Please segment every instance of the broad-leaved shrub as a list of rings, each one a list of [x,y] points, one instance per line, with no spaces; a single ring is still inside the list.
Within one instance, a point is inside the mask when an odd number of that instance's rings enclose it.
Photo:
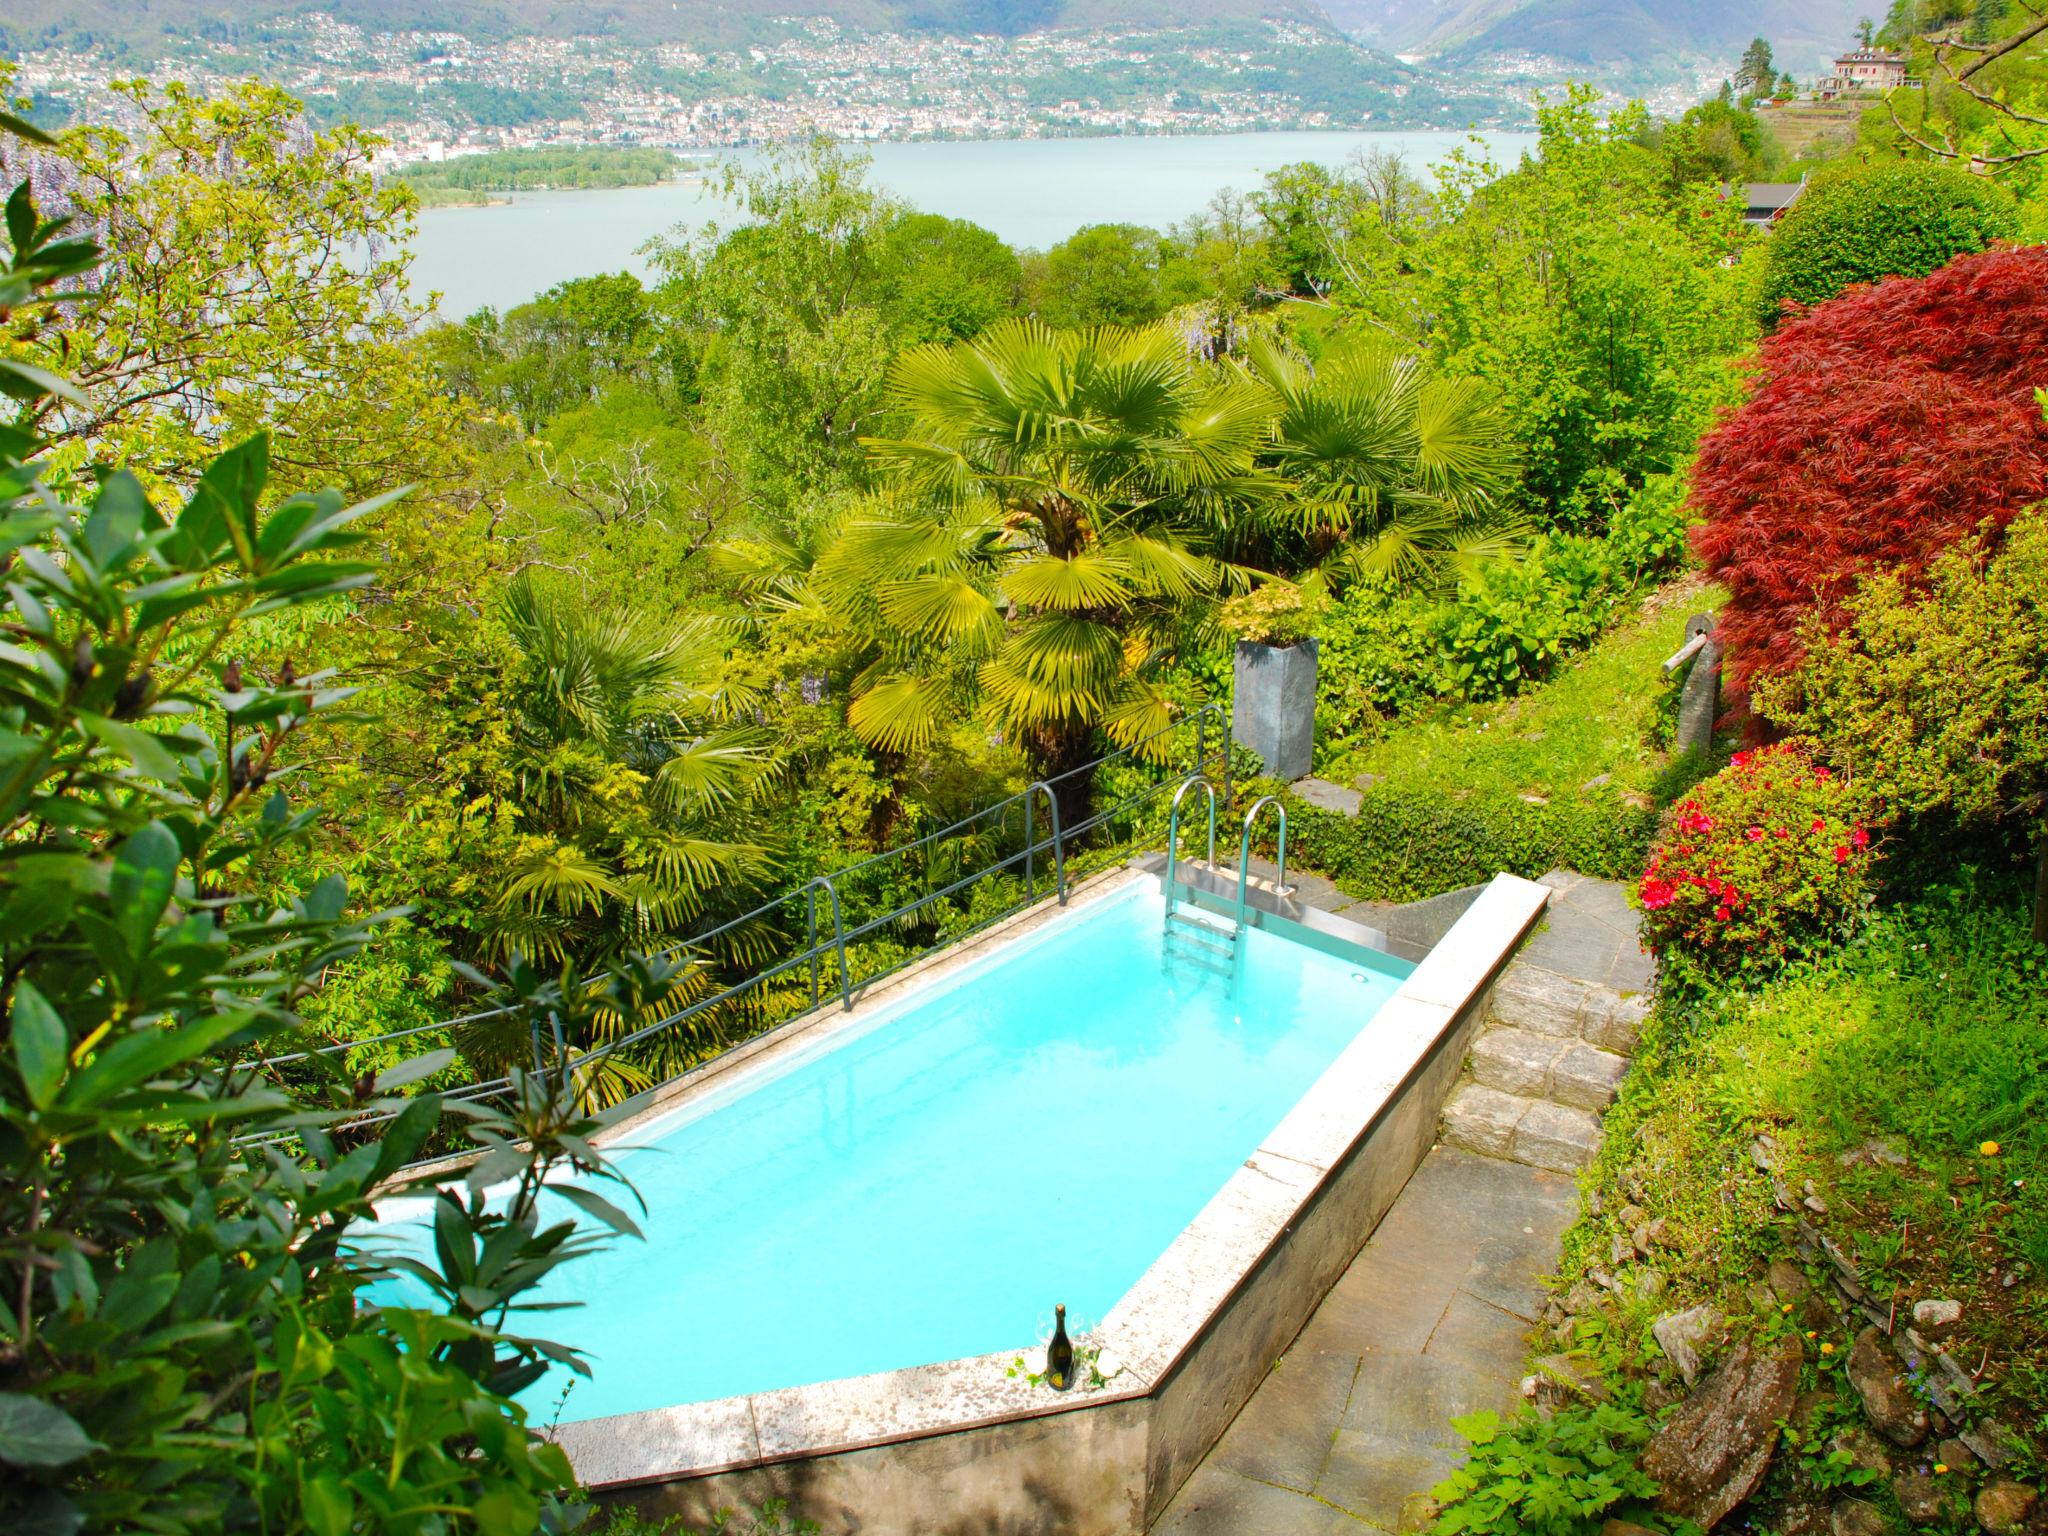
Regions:
[[[1644,942],[1663,956],[1676,954],[1710,972],[1770,968],[1824,951],[1845,936],[1865,914],[1872,898],[1872,839],[1864,801],[1847,779],[1790,746],[1737,754],[1731,764],[1678,804],[1636,885],[1636,899],[1644,914]]]
[[[1782,218],[1767,245],[1762,303],[1766,325],[1777,321],[1786,302],[1810,306],[1832,299],[1848,286],[1893,277],[1922,277],[1961,255],[1983,251],[1996,240],[2017,238],[2021,227],[2020,209],[2012,194],[1994,182],[1947,163],[1905,161],[1841,172],[1815,182]]]
[[[1644,1416],[1614,1403],[1566,1407],[1547,1417],[1529,1412],[1505,1423],[1496,1412],[1487,1411],[1452,1420],[1452,1427],[1472,1444],[1466,1463],[1432,1491],[1443,1506],[1433,1528],[1437,1536],[1593,1536],[1617,1515],[1654,1530],[1665,1528],[1649,1505],[1659,1485],[1635,1464],[1652,1430]]]

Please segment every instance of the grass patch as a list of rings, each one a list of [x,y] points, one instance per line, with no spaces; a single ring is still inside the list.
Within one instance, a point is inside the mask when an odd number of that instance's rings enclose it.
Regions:
[[[1674,788],[1668,746],[1678,686],[1661,673],[1661,662],[1681,646],[1687,617],[1717,607],[1723,596],[1692,577],[1670,584],[1651,596],[1637,615],[1550,679],[1513,698],[1485,705],[1446,706],[1391,726],[1384,735],[1318,766],[1318,773],[1343,784],[1368,773],[1390,788],[1431,791],[1453,799],[1498,795],[1554,797],[1578,792],[1603,775],[1616,791],[1662,804],[1690,785]]]
[[[1686,617],[1714,604],[1719,594],[1690,579],[1663,588],[1631,619],[1561,673],[1510,701],[1442,708],[1392,725],[1372,743],[1336,753],[1318,767],[1319,775],[1364,791],[1356,816],[1321,810],[1294,798],[1289,801],[1291,863],[1324,872],[1351,894],[1369,899],[1405,902],[1486,880],[1503,871],[1534,877],[1561,866],[1604,878],[1633,879],[1646,859],[1661,808],[1719,763],[1705,754],[1674,760],[1668,749],[1678,690],[1659,664],[1681,645]]]
[[[1964,1307],[1950,1353],[1978,1376],[1982,1402],[2032,1443],[2035,1468],[2048,1437],[2048,1011],[2048,953],[2028,939],[2024,892],[1967,879],[1884,912],[1861,940],[1830,958],[1768,984],[1660,1004],[1589,1177],[1589,1212],[1566,1238],[1565,1289],[1602,1273],[1618,1284],[1568,1335],[1608,1371],[1647,1379],[1665,1368],[1647,1330],[1657,1314],[1711,1299],[1738,1330],[1809,1329],[1814,1384],[1827,1386],[1864,1318],[1825,1306],[1792,1320],[1759,1281],[1771,1257],[1793,1258],[1794,1221],[1803,1215],[1855,1259],[1874,1305],[1908,1323],[1915,1300],[1953,1299]],[[1646,1258],[1623,1254],[1618,1239],[1660,1217],[1666,1226]],[[1769,1171],[1755,1157],[1758,1136],[1768,1137]],[[1664,1290],[1643,1295],[1644,1276],[1654,1270]]]

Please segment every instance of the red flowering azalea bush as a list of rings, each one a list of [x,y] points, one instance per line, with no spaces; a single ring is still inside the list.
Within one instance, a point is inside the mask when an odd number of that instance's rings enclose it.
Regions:
[[[1638,884],[1635,898],[1644,914],[1644,941],[1664,959],[1681,957],[1716,972],[1774,966],[1821,951],[1842,938],[1870,903],[1873,852],[1860,800],[1849,782],[1790,746],[1743,753],[1678,805]]]
[[[1866,573],[1894,570],[1913,583],[1944,550],[1989,526],[2002,529],[2020,510],[2048,496],[2048,430],[2033,391],[2048,380],[2048,245],[1963,256],[1930,275],[1857,288],[1789,319],[1761,345],[1756,392],[1703,440],[1692,477],[1694,505],[1703,518],[1692,539],[1708,574],[1730,593],[1719,631],[1730,648],[1729,679],[1738,693],[1756,676],[1786,673],[1799,661],[1801,620],[1816,609],[1831,625]]]

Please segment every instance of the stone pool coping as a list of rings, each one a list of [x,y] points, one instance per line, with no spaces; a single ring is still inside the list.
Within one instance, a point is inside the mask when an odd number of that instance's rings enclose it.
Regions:
[[[707,1478],[957,1435],[966,1459],[988,1462],[985,1434],[994,1426],[1057,1418],[1152,1398],[1149,1413],[1173,1423],[1140,1425],[1131,1518],[1101,1529],[1139,1529],[1141,1513],[1156,1513],[1257,1383],[1234,1367],[1197,1392],[1183,1381],[1197,1346],[1223,1329],[1232,1302],[1265,1272],[1295,1226],[1312,1224],[1316,1206],[1383,1122],[1399,1117],[1402,1167],[1373,1172],[1371,1194],[1348,1192],[1363,1230],[1317,1234],[1318,1253],[1334,1241],[1348,1263],[1434,1136],[1437,1110],[1459,1061],[1444,1068],[1439,1047],[1472,1021],[1491,981],[1542,910],[1548,891],[1505,874],[1495,879],[1198,1215],[1115,1306],[1089,1338],[1120,1357],[1124,1369],[1107,1387],[1058,1395],[1007,1372],[1021,1354],[1036,1367],[1039,1345],[859,1377],[557,1425],[551,1432],[585,1485],[602,1493]],[[905,989],[948,977],[1048,923],[1153,877],[1143,866],[1109,871],[1074,889],[1065,908],[1051,900],[886,980],[849,1012],[821,1008],[655,1093],[602,1134],[613,1145],[743,1068],[819,1046],[898,1001]],[[1318,934],[1366,949],[1390,948],[1378,933],[1319,912],[1309,925],[1283,895],[1255,892],[1253,922],[1276,928],[1312,926]],[[1335,1270],[1309,1295],[1285,1299],[1293,1321],[1267,1319],[1275,1299],[1260,1297],[1259,1348],[1278,1325],[1283,1346],[1335,1276]],[[1407,1092],[1428,1071],[1430,1094]]]

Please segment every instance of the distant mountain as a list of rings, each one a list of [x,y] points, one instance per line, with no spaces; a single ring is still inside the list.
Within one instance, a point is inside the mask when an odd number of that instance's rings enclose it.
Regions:
[[[369,31],[448,30],[480,40],[508,36],[603,37],[630,43],[730,46],[766,35],[779,17],[825,17],[862,31],[1016,35],[1037,31],[1125,25],[1160,30],[1272,16],[1327,27],[1328,19],[1316,0],[9,0],[0,18],[0,38],[18,47],[71,43],[159,54],[186,36],[233,42],[259,37],[266,22],[320,12]]]
[[[1486,54],[1531,53],[1589,65],[1649,67],[1659,63],[1735,57],[1755,35],[1771,40],[1784,66],[1806,73],[1850,43],[1858,17],[1874,12],[1873,0],[1324,0],[1325,8],[1338,26],[1370,45],[1452,66]]]

